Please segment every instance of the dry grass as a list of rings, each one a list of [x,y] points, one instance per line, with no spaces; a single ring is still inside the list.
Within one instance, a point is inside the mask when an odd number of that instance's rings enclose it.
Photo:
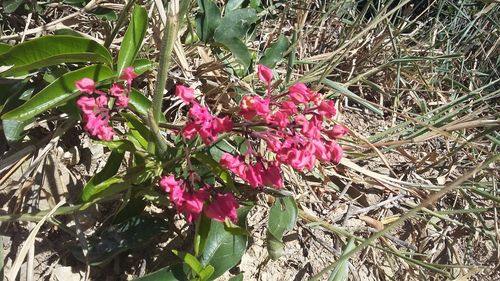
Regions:
[[[296,81],[305,81],[337,101],[340,113],[336,121],[346,125],[352,132],[343,142],[347,154],[339,166],[323,166],[308,174],[286,171],[287,187],[298,198],[302,221],[297,228],[299,247],[296,253],[278,261],[255,258],[265,249],[258,237],[254,241],[257,247],[239,268],[249,280],[264,280],[269,277],[292,276],[298,280],[312,277],[337,260],[350,236],[371,246],[357,248],[349,256],[350,280],[498,280],[500,269],[500,235],[497,209],[500,202],[498,157],[499,152],[500,48],[500,7],[496,1],[392,1],[366,1],[369,5],[356,4],[352,1],[277,1],[261,13],[264,20],[250,39],[250,46],[258,54],[281,33],[295,39],[284,60],[276,68],[284,80],[277,86],[282,89]],[[251,88],[255,81],[253,75],[239,79],[228,72],[228,54],[200,43],[187,45],[179,42],[174,48],[174,57],[167,88],[178,82],[199,86],[205,100],[216,111],[235,111],[234,97]],[[2,202],[16,201],[19,206],[28,203],[26,181],[36,182],[39,166],[34,159],[47,148],[45,141],[20,156],[30,155],[32,162],[19,184],[15,185],[7,179],[27,158],[2,173]],[[26,24],[27,15],[11,15],[3,19],[3,38],[22,38],[41,35],[30,31],[40,24],[48,23],[74,11],[63,4],[45,10],[46,17],[34,17]],[[78,13],[65,25],[103,42],[110,30],[91,15]],[[153,1],[146,4],[152,15],[142,55],[156,61],[160,44],[159,31],[163,21]],[[169,120],[177,120],[180,104],[168,100],[165,109]],[[156,75],[153,71],[142,85],[145,93],[151,93]],[[143,271],[137,266],[125,271],[137,276]],[[251,221],[255,234],[262,230],[263,225]],[[184,24],[180,31],[182,42],[189,31]],[[108,7],[120,9],[122,5],[100,2]],[[310,249],[313,262],[300,249]],[[450,191],[438,198],[432,195],[444,190]],[[266,198],[262,197],[258,205],[267,206]],[[111,48],[120,44],[119,33]],[[150,271],[162,263],[156,261]],[[139,253],[138,260],[148,259]],[[473,175],[468,172],[479,167]],[[384,229],[384,236],[376,237]],[[297,261],[292,268],[289,261]]]

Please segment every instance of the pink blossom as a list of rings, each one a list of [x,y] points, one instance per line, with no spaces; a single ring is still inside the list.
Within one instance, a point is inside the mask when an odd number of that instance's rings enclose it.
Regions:
[[[187,192],[184,193],[183,202],[181,206],[179,206],[179,211],[183,212],[186,217],[187,222],[190,223],[197,220],[203,209],[204,203],[209,197],[208,189],[205,187],[201,188],[195,192],[191,193]]]
[[[193,123],[187,123],[183,129],[182,128],[182,133],[185,138],[186,136],[186,139],[191,140],[196,136],[197,132],[197,126]]]
[[[330,138],[334,139],[338,139],[343,137],[348,133],[348,129],[341,125],[334,125],[331,130],[325,132]]]
[[[126,108],[128,106],[129,102],[129,97],[127,95],[123,94],[119,95],[118,95],[115,103],[118,108]]]
[[[96,89],[95,87],[95,83],[92,79],[88,78],[83,78],[83,79],[76,81],[75,85],[78,90],[83,93],[92,94]]]
[[[189,111],[189,115],[193,120],[195,124],[200,125],[204,123],[212,120],[212,115],[209,113],[207,108],[198,104],[199,103],[195,103],[191,108]]]
[[[176,95],[183,100],[183,102],[187,104],[191,103],[194,99],[194,91],[192,88],[186,87],[182,85],[177,85],[176,88]]]
[[[99,127],[96,137],[101,140],[110,141],[111,141],[115,133],[112,127],[111,127],[107,124],[104,126]]]
[[[108,101],[108,99],[106,95],[104,94],[99,94],[99,95],[96,99],[96,103],[98,107],[103,108],[107,107]]]
[[[272,70],[264,65],[260,64],[258,66],[258,77],[261,81],[269,83],[271,83],[273,76]]]
[[[309,93],[310,93],[309,89],[305,84],[301,83],[297,83],[290,87],[289,90],[288,95],[292,101],[296,104],[304,104],[308,102]]]
[[[246,166],[245,173],[242,175],[238,175],[251,186],[255,188],[260,187],[263,185],[262,176],[263,171],[264,173],[264,168],[260,162],[258,162],[254,165],[246,164]]]
[[[224,222],[225,218],[228,218],[235,223],[237,222],[237,215],[236,210],[239,206],[234,196],[230,193],[223,194],[216,194],[211,204],[205,209],[205,213],[207,217],[215,220],[220,222]]]
[[[257,115],[265,117],[271,112],[269,107],[270,99],[263,99],[258,96],[244,96],[241,101],[240,106],[240,112],[246,120],[250,120]]]
[[[289,116],[287,113],[280,111],[279,111],[275,113],[267,116],[266,121],[269,124],[277,125],[279,127],[283,129],[287,127],[289,124]]]
[[[121,85],[114,83],[109,90],[110,94],[114,96],[119,96],[123,94],[125,90],[124,89]]]
[[[262,175],[263,184],[269,186],[276,187],[274,188],[282,189],[283,185],[283,179],[282,179],[280,171],[281,171],[280,166],[278,161],[273,161],[268,163],[268,167]]]
[[[328,118],[330,118],[336,115],[336,109],[334,105],[334,102],[330,100],[326,101],[322,101],[318,107],[317,109],[319,114],[320,114]]]
[[[77,100],[76,104],[82,111],[85,115],[92,114],[94,113],[94,109],[97,108],[97,104],[95,98],[92,97],[82,96]]]
[[[333,142],[328,145],[328,148],[331,154],[331,158],[330,161],[335,164],[339,164],[342,158],[343,154],[343,150],[341,146],[337,143],[335,142]]]
[[[222,158],[221,156],[220,162],[221,166],[230,170],[236,169],[237,168],[244,163],[239,159],[240,158],[227,153],[223,153]]]
[[[290,115],[295,114],[298,112],[297,107],[295,103],[290,101],[284,101],[279,104],[280,108],[282,111],[283,112]]]
[[[138,75],[134,72],[134,68],[130,66],[126,68],[125,68],[120,77],[120,79],[125,80],[130,91],[130,89],[132,84],[132,80],[135,79]]]
[[[223,117],[225,118],[214,118],[212,125],[212,129],[218,134],[222,132],[230,132],[233,128],[233,121],[227,116]]]

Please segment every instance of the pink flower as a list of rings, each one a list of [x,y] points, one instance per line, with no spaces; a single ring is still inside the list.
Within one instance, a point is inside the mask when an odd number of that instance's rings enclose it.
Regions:
[[[193,105],[189,111],[189,115],[193,120],[195,124],[200,125],[201,125],[206,122],[212,120],[212,116],[208,111],[206,107],[202,106],[197,103],[193,104]]]
[[[305,84],[301,83],[297,83],[290,87],[289,90],[288,94],[292,101],[296,104],[303,104],[307,103],[309,95],[310,92],[308,87]]]
[[[246,164],[246,169],[244,175],[240,175],[241,178],[245,181],[251,186],[255,188],[260,187],[263,185],[262,176],[264,169],[261,163],[259,162],[258,162],[254,165]]]
[[[186,136],[186,139],[191,140],[196,136],[197,132],[197,126],[193,123],[187,123],[183,129],[182,128],[182,133],[185,138]]]
[[[169,193],[173,191],[176,188],[180,187],[180,185],[184,182],[181,180],[177,181],[174,176],[170,175],[171,176],[165,176],[161,178],[160,182],[160,186],[165,192]]]
[[[269,107],[270,99],[263,99],[258,96],[244,96],[240,103],[240,112],[246,120],[250,120],[257,115],[265,117],[271,112]]]
[[[334,125],[332,129],[328,131],[326,131],[326,133],[330,138],[334,139],[338,139],[343,137],[348,133],[348,129],[341,125]]]
[[[328,118],[330,118],[336,115],[336,109],[334,105],[334,102],[330,100],[326,101],[322,101],[318,107],[317,109],[319,114],[320,114]]]
[[[176,88],[176,95],[183,100],[183,102],[187,104],[191,103],[194,99],[194,91],[192,88],[186,87],[182,85],[177,85]]]
[[[76,81],[75,85],[78,90],[83,93],[92,94],[96,89],[95,87],[95,83],[92,79],[88,78],[83,78],[83,79]]]
[[[223,194],[217,194],[210,205],[205,209],[205,213],[207,217],[215,220],[220,222],[224,222],[225,218],[228,218],[235,223],[237,222],[237,215],[236,210],[239,206],[234,196],[230,193]]]
[[[214,118],[214,119],[212,123],[212,128],[216,134],[218,134],[222,132],[230,132],[233,128],[233,121],[227,116],[223,117],[225,118]]]
[[[92,136],[97,136],[98,133],[101,127],[109,125],[107,124],[109,120],[104,119],[100,116],[97,116],[93,114],[88,114],[90,115],[84,115],[84,119],[85,123],[84,129]]]
[[[284,101],[279,104],[280,108],[282,111],[283,112],[290,115],[295,114],[298,112],[297,107],[295,103],[290,101]]]
[[[331,154],[331,158],[330,161],[335,164],[339,164],[342,158],[343,154],[343,150],[341,146],[337,143],[336,142],[332,142],[328,147],[329,150]]]
[[[263,184],[269,186],[276,187],[274,188],[282,189],[283,185],[283,180],[281,176],[280,170],[280,166],[278,161],[273,161],[268,163],[268,167],[262,175]]]
[[[138,76],[134,71],[133,67],[129,66],[123,71],[120,77],[120,79],[125,80],[130,91],[132,80],[136,78]]]
[[[272,70],[264,65],[260,64],[258,66],[258,77],[261,81],[266,82],[269,84],[271,83],[273,76]]]
[[[276,125],[281,128],[283,129],[287,127],[289,124],[289,115],[281,111],[279,111],[275,113],[275,114],[267,116],[266,121],[267,123]]]
[[[77,100],[76,105],[81,109],[84,114],[89,115],[87,114],[92,114],[94,113],[94,109],[97,108],[97,104],[95,98],[92,97],[82,96]]]
[[[124,93],[124,89],[121,85],[114,83],[109,90],[111,95],[115,96],[119,96],[123,94]]]
[[[101,140],[110,141],[111,141],[115,133],[112,127],[111,127],[107,124],[104,126],[99,127],[96,137]]]
[[[129,97],[124,94],[120,94],[122,95],[118,95],[115,103],[118,108],[126,108],[128,106],[129,102]]]
[[[98,107],[102,108],[106,108],[108,103],[108,99],[106,95],[104,94],[100,94],[96,99],[96,103]]]
[[[187,222],[190,223],[197,220],[203,209],[204,203],[209,197],[209,193],[208,188],[205,187],[200,189],[193,193],[186,192],[184,193],[183,202],[181,206],[179,206],[179,211],[183,212],[186,217]]]

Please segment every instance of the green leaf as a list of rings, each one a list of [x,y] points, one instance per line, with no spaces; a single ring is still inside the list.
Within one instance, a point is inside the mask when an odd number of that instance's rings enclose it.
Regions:
[[[273,205],[270,209],[269,213],[268,230],[275,238],[281,241],[285,232],[293,229],[296,223],[298,211],[297,206],[295,200],[291,197],[281,197],[276,199]]]
[[[200,279],[200,281],[203,281],[208,280],[213,273],[214,271],[214,267],[210,265],[203,267],[196,257],[188,253],[180,252],[176,250],[173,250],[174,254],[181,258],[184,262],[186,264],[193,270]]]
[[[245,0],[228,0],[226,5],[225,7],[225,12],[235,10],[241,8],[242,5]]]
[[[135,59],[132,65],[134,69],[134,71],[137,75],[141,75],[146,72],[152,69],[156,64],[156,63],[147,59],[141,58],[137,59]]]
[[[16,11],[20,5],[24,3],[26,1],[22,0],[4,0],[3,4],[2,4],[5,13],[12,13]]]
[[[254,9],[248,8],[243,9],[239,9],[227,12],[216,29],[214,35],[214,40],[229,49],[246,70],[250,66],[251,60],[251,55],[243,40],[246,36],[248,31],[255,22],[257,21],[258,17]]]
[[[149,216],[142,216],[134,217],[122,223],[110,227],[101,232],[99,237],[89,237],[88,241],[89,245],[86,259],[90,265],[99,265],[104,264],[110,261],[117,255],[127,250],[137,248],[143,248],[146,244],[160,236],[165,235],[168,231],[170,223],[162,219]],[[85,261],[81,249],[72,251],[77,259]]]
[[[20,121],[25,121],[30,119],[43,112],[61,105],[71,99],[79,95],[76,91],[75,83],[76,81],[85,77],[91,78],[97,82],[105,80],[113,77],[113,73],[108,67],[101,65],[94,65],[76,70],[65,74],[43,89],[37,94],[25,103],[22,105],[6,113],[2,117],[2,119],[10,119]]]
[[[370,103],[369,103],[362,98],[358,96],[345,87],[343,84],[329,80],[330,79],[324,79],[323,83],[327,86],[336,91],[337,91],[343,95],[344,95],[355,102],[359,103],[360,104],[367,109],[381,116],[383,116],[383,111],[379,108],[376,107]]]
[[[11,143],[19,140],[22,139],[25,126],[32,122],[32,120],[21,121],[11,120],[2,120],[2,129],[7,142]]]
[[[203,214],[202,214],[196,223],[194,242],[194,251],[196,256],[197,256],[204,250],[210,229],[211,224],[211,220],[208,218]]]
[[[152,102],[139,91],[134,88],[132,88],[129,94],[129,105],[133,111],[134,111],[143,117],[147,118],[147,113],[150,108],[151,108],[152,104]]]
[[[1,43],[0,44],[0,55],[4,53],[5,53],[10,50],[13,46],[7,44]]]
[[[98,18],[102,20],[115,21],[117,20],[117,15],[114,10],[107,8],[101,7],[99,7],[91,11],[91,14],[95,15]]]
[[[200,13],[196,19],[197,24],[196,27],[196,31],[200,39],[204,42],[209,42],[213,38],[215,30],[219,25],[221,18],[221,13],[219,9],[215,3],[211,0],[198,0],[198,5],[200,8]]]
[[[144,276],[136,279],[133,280],[135,281],[182,281],[189,280],[187,276],[186,272],[182,266],[178,264],[176,265],[164,268]]]
[[[273,43],[270,47],[265,50],[264,55],[260,60],[260,64],[262,64],[272,69],[275,68],[276,64],[281,60],[282,60],[285,52],[288,49],[289,45],[288,39],[283,35],[280,35],[277,41]]]
[[[266,234],[267,234],[266,245],[269,256],[272,260],[276,260],[283,256],[284,252],[284,243],[276,238],[271,234],[270,234],[268,230]]]
[[[332,271],[329,277],[328,281],[344,281],[348,280],[348,275],[349,271],[348,264],[348,259],[346,259],[338,264]],[[342,255],[344,255],[349,252],[355,248],[354,238],[351,238],[348,243],[343,250]]]
[[[134,5],[130,22],[123,39],[118,56],[117,65],[117,74],[120,75],[126,67],[130,66],[134,61],[140,49],[146,32],[148,19],[147,12],[142,6],[138,5]]]
[[[108,50],[96,42],[92,40],[84,38],[71,36],[46,36],[28,41],[15,46],[5,53],[0,56],[0,66],[4,67],[11,66],[11,68],[1,73],[0,76],[21,76],[26,74],[31,70],[36,70],[45,67],[55,65],[62,63],[89,62],[100,62],[105,63],[110,67],[112,64],[112,58]]]
[[[214,280],[228,270],[235,266],[240,260],[246,249],[247,241],[247,235],[235,235],[225,230],[223,223],[212,220],[206,244],[202,254],[200,257],[200,261],[204,266],[211,265],[216,269],[210,279],[210,280]],[[242,227],[246,227],[245,219],[251,207],[245,207],[238,208],[238,224]]]
[[[113,150],[110,155],[103,169],[93,177],[88,182],[83,189],[82,196],[82,201],[87,202],[95,195],[109,187],[112,184],[116,182],[112,181],[107,181],[117,173],[122,161],[124,156],[124,152],[119,150]]]
[[[147,148],[148,144],[148,140],[150,136],[150,131],[142,122],[142,121],[137,118],[133,115],[129,113],[121,113],[121,114],[128,122],[127,124],[130,130],[130,135],[140,144],[142,148]]]

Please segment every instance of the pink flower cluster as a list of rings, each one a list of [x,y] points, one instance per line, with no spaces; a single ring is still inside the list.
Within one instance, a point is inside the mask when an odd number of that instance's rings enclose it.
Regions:
[[[344,136],[349,131],[340,125],[335,125],[328,129],[325,123],[325,118],[330,118],[336,115],[336,110],[332,100],[323,100],[322,95],[309,89],[305,84],[299,83],[290,87],[287,94],[282,97],[272,98],[268,89],[267,99],[254,95],[248,95],[243,97],[240,103],[240,113],[247,121],[247,128],[264,124],[268,127],[266,131],[253,131],[251,137],[264,140],[267,144],[267,149],[274,154],[275,161],[267,161],[252,150],[246,153],[246,157],[224,154],[220,161],[221,165],[234,173],[253,187],[272,186],[281,189],[283,182],[280,173],[280,164],[288,165],[299,171],[306,169],[312,170],[317,161],[328,162],[338,164],[342,158],[343,150],[336,140]],[[272,71],[265,66],[259,65],[259,78],[270,87],[272,79]]]
[[[183,213],[189,223],[196,221],[203,211],[207,217],[223,223],[227,217],[236,224],[237,220],[237,216],[236,209],[238,208],[238,204],[232,193],[216,193],[210,186],[206,185],[196,190],[192,189],[182,180],[176,180],[173,176],[163,176],[160,182],[160,187],[169,194],[169,199],[174,205],[178,213]]]
[[[194,99],[194,90],[190,88],[180,85],[176,85],[176,95],[182,99],[184,103],[190,105],[191,107],[188,114],[189,119],[182,131],[184,137],[185,137],[189,140],[193,139],[198,133],[205,144],[209,144],[215,141],[220,133],[229,132],[233,129],[233,121],[228,117],[221,118],[214,116],[209,112],[207,107],[201,105]]]
[[[115,133],[109,123],[110,117],[110,109],[109,101],[110,97],[114,99],[114,107],[118,109],[122,109],[128,106],[129,99],[127,95],[127,92],[121,84],[115,83],[113,84],[107,93],[97,89],[94,81],[89,78],[84,78],[75,82],[75,86],[80,92],[88,95],[82,95],[77,101],[77,105],[83,113],[84,128],[87,133],[96,138],[107,141],[112,140]],[[127,67],[119,78],[125,80],[128,87],[128,91],[130,91],[132,80],[137,76],[132,67]]]

